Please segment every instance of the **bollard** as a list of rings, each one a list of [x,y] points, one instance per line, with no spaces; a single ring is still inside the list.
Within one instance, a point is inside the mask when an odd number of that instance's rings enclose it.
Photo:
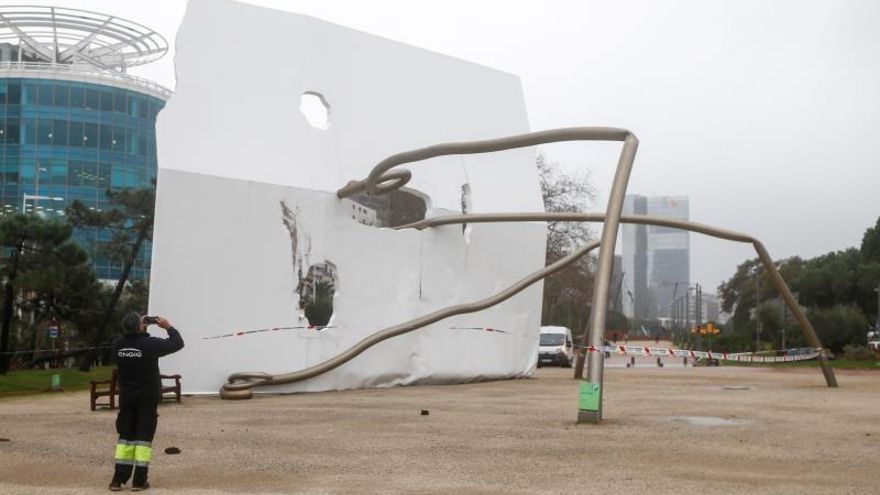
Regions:
[[[662,362],[660,357],[657,357],[656,362],[657,362],[657,366],[662,368],[664,366]]]
[[[683,366],[686,367],[687,367],[688,361],[687,357],[684,357],[683,360]]]
[[[630,360],[630,364],[634,369],[635,365],[635,357],[633,356],[631,356]]]

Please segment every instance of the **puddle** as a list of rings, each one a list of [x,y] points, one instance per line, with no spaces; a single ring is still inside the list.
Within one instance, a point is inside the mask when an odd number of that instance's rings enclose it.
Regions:
[[[681,423],[693,426],[733,426],[751,424],[752,421],[733,419],[728,419],[719,417],[703,416],[675,416],[666,418],[670,421],[676,423]]]

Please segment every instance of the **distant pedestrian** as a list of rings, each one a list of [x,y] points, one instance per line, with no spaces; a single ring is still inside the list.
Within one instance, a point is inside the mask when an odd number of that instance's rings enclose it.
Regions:
[[[113,350],[117,358],[119,374],[119,411],[116,422],[116,428],[119,435],[115,453],[115,471],[109,487],[110,491],[120,491],[132,476],[132,491],[144,490],[150,487],[148,480],[148,469],[152,456],[152,442],[157,426],[157,406],[161,399],[161,381],[158,363],[159,358],[177,351],[184,347],[184,342],[178,331],[163,317],[140,316],[136,313],[129,313],[122,320],[124,335],[113,342]],[[156,324],[167,331],[168,339],[152,337],[146,331],[148,324]]]

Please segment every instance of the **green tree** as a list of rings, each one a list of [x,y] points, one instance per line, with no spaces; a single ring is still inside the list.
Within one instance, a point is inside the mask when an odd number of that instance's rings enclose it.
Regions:
[[[835,305],[852,303],[858,299],[857,284],[858,274],[862,260],[861,255],[854,247],[845,251],[833,252],[808,260],[801,276],[791,282],[800,296],[800,301],[808,306],[823,307],[827,308]]]
[[[880,263],[880,216],[875,224],[872,228],[867,229],[863,237],[860,249],[861,254],[864,260],[868,262],[876,262]]]
[[[0,221],[0,245],[3,249],[0,270],[4,283],[2,322],[0,326],[0,373],[5,373],[9,367],[9,338],[16,307],[62,316],[81,316],[87,312],[88,303],[81,300],[82,294],[87,294],[96,287],[97,283],[87,263],[88,259],[84,251],[70,239],[72,230],[69,224],[46,220],[36,215],[17,215],[4,216]]]
[[[845,345],[858,342],[864,342],[866,328],[868,321],[860,309],[852,305],[836,305],[830,308],[810,308],[808,316],[816,331],[819,338],[823,345],[836,353],[842,352]]]
[[[782,339],[781,336],[784,324],[783,317],[783,303],[781,299],[772,299],[762,302],[757,311],[757,318],[761,323],[761,336],[762,340],[774,343],[774,348],[780,348]]]
[[[107,211],[92,210],[77,199],[67,209],[68,220],[76,227],[88,227],[106,229],[111,233],[111,240],[103,250],[103,254],[112,260],[121,264],[123,268],[113,292],[105,304],[104,312],[94,336],[93,343],[95,347],[103,346],[108,339],[108,329],[114,319],[116,308],[122,296],[132,268],[145,242],[152,239],[155,203],[155,187],[149,187],[138,189],[125,189],[117,191],[108,190],[106,194],[112,207]],[[98,352],[88,354],[81,366],[80,370],[87,371],[98,354]]]
[[[825,330],[832,343],[825,342],[817,324],[813,323],[824,344],[840,350],[843,344],[839,343],[842,335],[860,341],[865,331],[864,326],[856,331],[854,323],[860,318],[867,322],[867,315],[876,315],[878,311],[877,295],[874,291],[880,284],[880,218],[878,223],[865,231],[860,249],[853,248],[829,253],[807,260],[792,258],[777,262],[777,267],[793,292],[798,296],[800,304],[812,308],[811,313],[825,320],[850,325],[848,330],[833,331],[829,328]],[[750,334],[754,336],[758,319],[762,327],[762,340],[781,343],[781,329],[776,315],[782,313],[781,308],[759,308],[755,317],[756,302],[767,303],[777,300],[779,296],[757,259],[751,259],[739,265],[735,274],[719,286],[723,310],[733,313],[732,324],[735,330],[729,337],[744,338]],[[793,324],[786,327],[786,341],[792,345],[803,344],[801,335]]]
[[[758,304],[778,298],[779,294],[772,282],[770,277],[759,258],[755,258],[746,261],[739,265],[734,275],[718,287],[718,294],[720,298],[722,311],[733,314],[733,324],[735,328],[742,330],[749,326],[749,322],[754,318],[754,311]],[[792,280],[797,278],[803,270],[804,262],[798,256],[776,262],[776,267],[784,279],[790,284]]]

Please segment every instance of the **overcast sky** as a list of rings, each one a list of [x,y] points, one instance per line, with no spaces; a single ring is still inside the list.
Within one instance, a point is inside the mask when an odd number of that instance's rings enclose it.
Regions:
[[[880,1],[843,1],[700,0],[688,1],[547,1],[418,1],[248,0],[254,4],[310,15],[377,35],[511,72],[521,76],[532,130],[577,126],[617,126],[632,129],[641,142],[628,193],[690,196],[691,220],[749,233],[763,240],[773,257],[811,256],[859,245],[863,233],[880,215],[880,91]],[[49,4],[113,14],[145,25],[162,33],[173,47],[169,56],[131,72],[174,87],[173,46],[177,28],[185,11],[185,1],[47,0]],[[578,143],[546,146],[543,153],[569,170],[589,173],[600,198],[590,209],[604,211],[619,145]],[[691,279],[710,292],[733,273],[737,264],[754,255],[750,247],[691,235]],[[230,70],[247,70],[247,61],[229,61]]]

